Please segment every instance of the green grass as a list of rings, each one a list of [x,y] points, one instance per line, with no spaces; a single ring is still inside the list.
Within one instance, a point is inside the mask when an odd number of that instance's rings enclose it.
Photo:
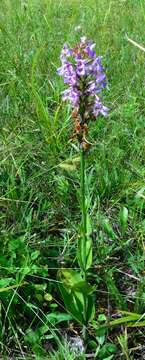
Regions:
[[[145,310],[144,257],[145,222],[144,218],[145,208],[145,151],[144,100],[145,94],[144,71],[144,53],[126,40],[125,34],[144,46],[145,5],[143,0],[40,0],[1,0],[0,27],[0,92],[1,96],[0,117],[0,221],[1,229],[0,242],[1,246],[0,261],[0,289],[19,284],[17,287],[0,292],[0,330],[1,357],[5,359],[13,357],[31,359],[35,356],[39,359],[50,357],[49,352],[55,353],[51,359],[63,359],[67,346],[61,343],[61,335],[68,333],[68,319],[59,318],[59,314],[66,313],[58,290],[55,270],[61,266],[76,267],[75,255],[80,214],[77,191],[79,184],[79,164],[71,161],[79,155],[70,142],[70,136],[72,130],[69,107],[62,103],[60,94],[63,89],[63,81],[57,76],[56,69],[60,64],[59,55],[65,41],[72,45],[76,43],[81,35],[85,35],[96,43],[97,54],[103,55],[103,61],[107,72],[108,88],[104,94],[104,102],[110,109],[109,119],[105,120],[101,118],[92,125],[91,140],[96,142],[88,156],[88,184],[92,198],[91,214],[93,223],[94,259],[94,266],[89,275],[91,282],[97,285],[96,294],[96,319],[101,312],[109,316],[115,314],[117,310],[126,310],[143,314]],[[128,359],[122,353],[122,349],[132,357],[139,350],[132,349],[144,344],[143,329],[128,330],[128,341],[123,339],[124,334],[119,328],[120,343],[112,330],[107,331],[111,341],[117,345],[117,359]],[[123,232],[120,222],[120,211],[124,206],[128,209],[127,227]],[[79,330],[74,322],[73,336]],[[79,32],[74,30],[78,25],[82,27]],[[52,295],[48,302],[47,293]],[[27,282],[19,287],[20,282]],[[65,163],[69,164],[68,171]]]

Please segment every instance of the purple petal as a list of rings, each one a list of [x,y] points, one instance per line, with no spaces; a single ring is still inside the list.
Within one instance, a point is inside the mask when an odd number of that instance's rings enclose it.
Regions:
[[[109,110],[106,106],[102,106],[101,111],[100,111],[104,117],[107,117],[108,116],[108,112]]]
[[[94,50],[93,50],[95,46],[95,44],[91,43],[92,44],[88,44],[85,50],[86,53],[90,58],[94,58],[95,56],[96,55]]]
[[[95,96],[95,101],[93,111],[94,115],[97,117],[99,114],[100,113],[105,117],[109,116],[108,115],[108,113],[109,109],[105,106],[102,104],[101,99],[97,96]]]
[[[76,65],[76,71],[79,76],[85,76],[87,71],[87,64],[88,64],[87,60],[82,59],[78,59]]]
[[[63,48],[61,52],[60,58],[63,63],[66,59],[66,58],[71,56],[72,54],[72,50],[70,49],[69,48],[67,44],[64,44]]]

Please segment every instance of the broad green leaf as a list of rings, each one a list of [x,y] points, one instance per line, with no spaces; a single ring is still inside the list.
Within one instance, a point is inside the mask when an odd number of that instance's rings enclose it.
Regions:
[[[61,284],[59,284],[59,288],[63,298],[65,306],[67,310],[73,317],[75,319],[81,324],[85,323],[84,322],[83,315],[83,310],[84,304],[85,303],[81,304],[81,300],[79,306],[78,305],[76,302],[76,300],[73,293],[69,292],[66,288],[66,287]],[[84,299],[84,298],[82,294],[81,293],[81,299],[83,303]]]

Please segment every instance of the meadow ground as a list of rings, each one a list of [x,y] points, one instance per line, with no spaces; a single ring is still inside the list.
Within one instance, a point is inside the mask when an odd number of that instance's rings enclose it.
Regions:
[[[83,359],[87,358],[106,359],[145,359],[145,337],[144,333],[145,289],[144,271],[145,209],[145,131],[144,124],[145,70],[144,66],[145,54],[126,40],[125,34],[140,44],[144,45],[145,7],[144,0],[10,0],[1,0],[0,23],[0,92],[1,96],[0,113],[0,223],[1,227],[0,244],[0,335],[1,359]],[[81,335],[81,330],[76,322],[69,319],[57,286],[57,269],[62,266],[74,268],[78,266],[75,259],[78,229],[80,214],[78,199],[79,177],[79,161],[74,163],[74,158],[79,157],[77,150],[70,141],[72,129],[69,106],[62,103],[60,92],[64,89],[62,80],[58,76],[56,71],[60,64],[60,52],[65,41],[73,46],[83,34],[95,42],[98,55],[103,55],[103,62],[107,73],[108,85],[104,93],[104,102],[110,109],[108,120],[101,118],[92,125],[91,138],[95,144],[88,155],[87,162],[88,185],[91,196],[91,204],[90,212],[93,224],[93,266],[89,272],[89,280],[95,287],[96,317],[88,330],[88,346],[86,355],[78,356],[72,354],[63,338]],[[105,319],[118,320],[117,312],[128,311],[136,314],[135,321],[110,327],[97,334],[96,323]],[[128,221],[122,223],[122,214],[125,207]]]

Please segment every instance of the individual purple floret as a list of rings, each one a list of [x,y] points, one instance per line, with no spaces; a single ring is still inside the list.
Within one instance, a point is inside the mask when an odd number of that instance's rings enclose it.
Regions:
[[[72,106],[73,112],[73,118],[75,121],[75,132],[80,135],[79,140],[82,145],[85,138],[87,130],[87,125],[89,120],[93,119],[94,120],[101,114],[106,117],[108,113],[108,108],[103,105],[100,97],[99,96],[102,90],[102,89],[106,87],[106,77],[102,63],[102,57],[96,55],[94,48],[95,48],[95,44],[90,41],[85,38],[87,37],[82,37],[77,45],[73,48],[69,48],[67,44],[64,45],[60,55],[61,62],[61,66],[58,70],[58,74],[63,77],[64,81],[68,88],[62,93],[62,97],[64,101],[68,100]]]

